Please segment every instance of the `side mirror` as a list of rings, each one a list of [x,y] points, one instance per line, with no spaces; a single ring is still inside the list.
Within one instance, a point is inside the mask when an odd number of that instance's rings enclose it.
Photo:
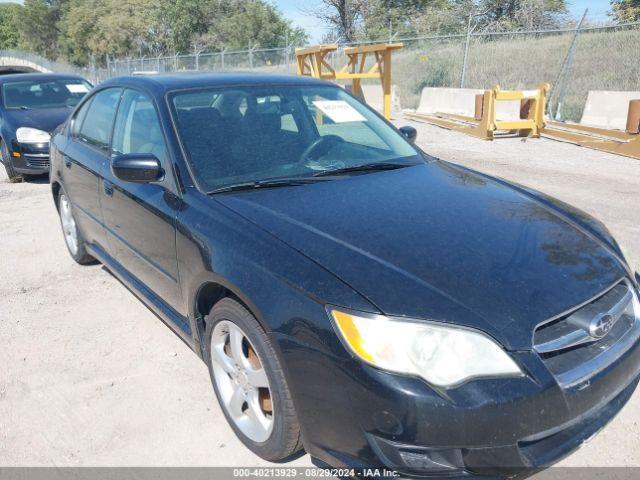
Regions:
[[[164,172],[159,161],[156,156],[150,153],[133,153],[131,154],[124,154],[113,157],[111,163],[111,169],[114,175],[121,180],[129,182],[146,183],[160,180],[164,177]]]
[[[399,128],[399,130],[410,142],[414,143],[417,137],[417,131],[414,127],[408,126],[404,126]]]

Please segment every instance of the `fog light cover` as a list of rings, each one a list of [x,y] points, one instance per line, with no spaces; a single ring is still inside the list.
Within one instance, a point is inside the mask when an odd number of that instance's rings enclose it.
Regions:
[[[465,468],[461,449],[453,448],[436,448],[418,447],[399,443],[370,434],[366,434],[372,448],[381,461],[390,469],[413,474],[445,476],[464,472]]]

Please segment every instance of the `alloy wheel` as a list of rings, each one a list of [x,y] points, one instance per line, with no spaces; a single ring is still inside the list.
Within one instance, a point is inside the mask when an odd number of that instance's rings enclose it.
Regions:
[[[70,203],[66,195],[62,194],[60,197],[60,215],[65,241],[69,249],[73,255],[76,255],[78,251],[78,240],[76,224],[72,214]]]
[[[223,320],[216,325],[212,333],[211,346],[211,358],[215,382],[224,408],[239,430],[251,440],[258,443],[264,442],[270,437],[274,423],[274,415],[271,392],[267,375],[255,349],[246,334],[234,323]]]

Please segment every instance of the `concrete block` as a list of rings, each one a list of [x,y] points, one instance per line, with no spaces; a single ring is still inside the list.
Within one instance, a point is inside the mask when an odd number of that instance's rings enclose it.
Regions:
[[[438,112],[469,116],[473,118],[475,111],[475,96],[478,94],[483,94],[485,90],[479,89],[432,87],[425,87],[422,91],[419,105],[416,113],[431,114]],[[515,101],[501,101],[497,102],[496,111],[496,120],[512,120],[519,119],[520,105],[520,100]]]
[[[580,123],[586,125],[603,128],[624,130],[626,126],[629,103],[631,100],[640,99],[640,91],[589,91],[586,103]]]

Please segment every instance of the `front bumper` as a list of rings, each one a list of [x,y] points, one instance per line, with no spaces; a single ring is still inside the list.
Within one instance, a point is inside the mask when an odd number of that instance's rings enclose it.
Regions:
[[[18,173],[27,174],[39,174],[48,173],[50,168],[49,147],[49,143],[35,144],[21,144],[14,140],[11,144],[11,149],[10,153],[12,165]],[[14,152],[20,156],[15,156]]]
[[[344,354],[338,339],[324,338],[326,349],[312,347],[291,336],[279,335],[277,339],[285,361],[306,449],[318,462],[338,468],[385,468],[416,476],[510,475],[549,466],[571,453],[606,425],[626,403],[637,386],[640,374],[640,341],[607,368],[585,381],[570,388],[561,388],[536,353],[524,352],[513,354],[527,374],[522,378],[471,381],[455,389],[438,391],[419,379],[387,373],[360,363]]]

